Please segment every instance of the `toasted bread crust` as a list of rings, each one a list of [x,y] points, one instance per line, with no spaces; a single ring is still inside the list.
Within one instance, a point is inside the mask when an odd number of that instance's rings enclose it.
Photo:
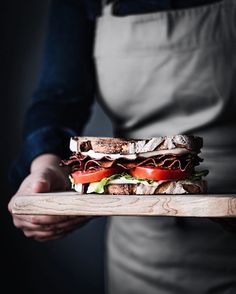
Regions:
[[[203,145],[203,141],[201,137],[188,135],[176,135],[172,136],[159,137],[146,139],[127,139],[123,138],[101,137],[74,137],[70,139],[75,141],[77,148],[77,152],[86,152],[92,150],[97,153],[116,154],[125,154],[123,155],[132,154],[161,150],[168,150],[176,148],[185,148],[191,151],[199,152]]]

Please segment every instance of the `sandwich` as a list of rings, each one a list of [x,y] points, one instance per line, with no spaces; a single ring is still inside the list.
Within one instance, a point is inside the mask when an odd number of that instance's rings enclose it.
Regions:
[[[101,194],[130,195],[177,194],[194,194],[205,193],[207,190],[207,181],[203,178],[208,174],[208,170],[198,170],[197,168],[203,160],[199,155],[204,142],[201,137],[190,135],[173,135],[142,139],[134,139],[103,137],[71,137],[70,144],[71,156],[67,159],[61,161],[61,166],[67,166],[69,169],[69,176],[71,183],[71,188],[81,194],[88,194],[92,193]]]

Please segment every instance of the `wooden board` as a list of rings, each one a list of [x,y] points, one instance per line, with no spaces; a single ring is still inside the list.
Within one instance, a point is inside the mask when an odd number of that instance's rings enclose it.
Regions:
[[[192,217],[236,217],[236,195],[228,194],[210,195],[212,194],[196,195],[121,195],[97,195],[93,194],[85,195],[81,195],[75,192],[61,192],[57,193],[43,193],[17,197],[14,201],[13,210],[13,214],[32,214],[55,215],[82,215],[105,216],[115,215],[140,216],[169,216]]]

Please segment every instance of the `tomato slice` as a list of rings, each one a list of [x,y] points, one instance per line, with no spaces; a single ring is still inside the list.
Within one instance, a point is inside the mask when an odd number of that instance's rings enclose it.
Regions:
[[[187,177],[191,174],[191,170],[189,169],[183,171],[180,169],[166,169],[158,168],[151,166],[139,166],[130,170],[130,174],[134,177],[137,178],[150,180],[154,180],[158,181],[159,180],[179,180],[183,179]]]
[[[112,167],[110,168],[98,168],[93,170],[89,170],[83,171],[85,170],[79,170],[71,174],[71,175],[73,179],[76,184],[81,183],[81,184],[95,182],[99,181],[106,177],[108,177],[114,174],[122,172],[122,169],[119,167]]]

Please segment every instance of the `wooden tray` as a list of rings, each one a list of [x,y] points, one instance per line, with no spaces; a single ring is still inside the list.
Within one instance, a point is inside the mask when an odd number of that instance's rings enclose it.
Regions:
[[[236,194],[225,194],[175,195],[108,195],[99,195],[93,194],[81,195],[75,192],[59,192],[57,193],[41,193],[17,197],[14,202],[13,209],[13,214],[32,214],[55,215],[82,215],[105,216],[117,215],[138,216],[169,216],[192,217],[236,217]]]

